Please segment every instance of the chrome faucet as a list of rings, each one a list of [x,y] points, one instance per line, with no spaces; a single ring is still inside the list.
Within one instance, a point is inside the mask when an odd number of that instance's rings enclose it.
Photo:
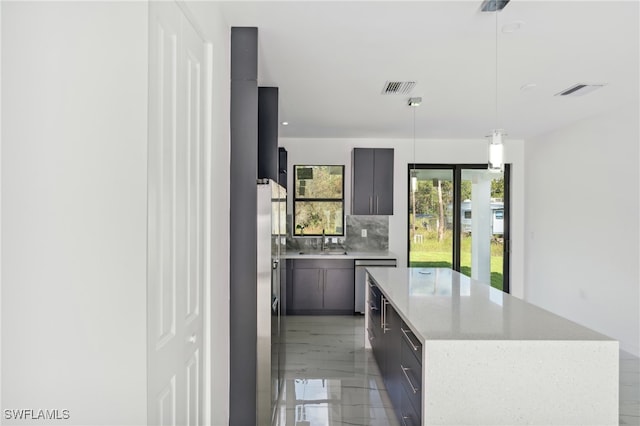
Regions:
[[[325,246],[325,232],[324,227],[322,231],[321,244],[321,251],[324,251],[326,247]]]

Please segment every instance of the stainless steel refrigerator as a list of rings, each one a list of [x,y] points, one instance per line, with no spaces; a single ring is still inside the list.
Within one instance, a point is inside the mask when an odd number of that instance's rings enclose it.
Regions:
[[[286,190],[275,182],[268,179],[262,179],[258,181],[257,196],[257,340],[257,416],[258,424],[263,425],[271,424],[276,413],[277,403],[284,380],[284,311],[280,303],[284,298],[281,294],[281,261],[280,256],[286,249]]]

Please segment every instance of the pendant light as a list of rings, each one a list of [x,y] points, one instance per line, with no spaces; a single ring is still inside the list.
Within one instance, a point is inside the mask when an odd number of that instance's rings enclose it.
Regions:
[[[495,87],[495,127],[492,131],[490,137],[488,157],[489,157],[488,168],[491,171],[503,171],[504,167],[504,138],[506,135],[504,129],[498,128],[498,13],[500,9],[496,7],[495,10]]]
[[[411,196],[413,217],[412,224],[413,236],[415,236],[416,230],[416,198],[417,184],[416,161],[416,138],[415,134],[416,120],[416,108],[421,104],[422,98],[420,97],[413,97],[409,99],[408,104],[413,110],[413,168],[411,172]]]
[[[416,138],[415,134],[416,120],[416,108],[421,105],[422,97],[413,97],[409,99],[408,104],[413,110],[413,169],[411,173],[411,190],[413,194],[417,189],[417,175],[415,167],[416,167]]]

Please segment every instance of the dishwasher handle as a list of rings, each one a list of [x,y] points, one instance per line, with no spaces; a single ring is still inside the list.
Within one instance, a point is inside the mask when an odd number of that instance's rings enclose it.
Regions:
[[[397,259],[357,259],[353,262],[355,267],[397,267]]]

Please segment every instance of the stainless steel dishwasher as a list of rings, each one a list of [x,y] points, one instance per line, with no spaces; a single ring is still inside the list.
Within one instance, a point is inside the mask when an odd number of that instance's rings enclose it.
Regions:
[[[397,267],[397,260],[388,258],[382,259],[374,259],[370,258],[368,259],[356,259],[354,264],[355,268],[355,295],[354,299],[355,301],[354,312],[360,313],[364,314],[365,310],[366,273],[365,268],[368,267]]]

